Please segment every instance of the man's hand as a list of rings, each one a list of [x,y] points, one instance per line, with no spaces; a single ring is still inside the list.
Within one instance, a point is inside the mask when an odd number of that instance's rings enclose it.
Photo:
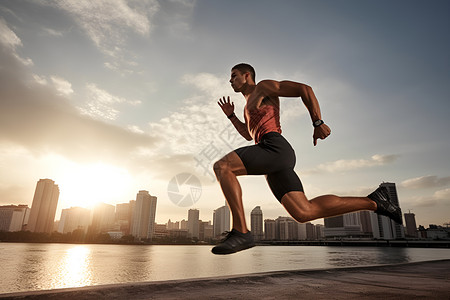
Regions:
[[[234,112],[234,103],[232,102],[230,102],[230,98],[228,95],[227,99],[227,101],[225,97],[221,98],[218,102],[218,104],[221,108],[227,117],[233,114]]]
[[[313,143],[315,147],[317,144],[317,139],[322,139],[322,140],[326,138],[331,134],[331,129],[325,124],[323,124],[319,126],[314,128],[313,139]]]

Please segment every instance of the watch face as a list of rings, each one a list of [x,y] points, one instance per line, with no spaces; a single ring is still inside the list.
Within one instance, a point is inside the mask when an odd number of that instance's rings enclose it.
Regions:
[[[318,126],[322,124],[324,122],[321,120],[317,120],[314,122],[314,126]]]

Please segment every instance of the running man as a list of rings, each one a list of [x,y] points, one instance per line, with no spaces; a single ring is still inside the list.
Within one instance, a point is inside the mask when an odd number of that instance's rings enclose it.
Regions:
[[[242,191],[236,176],[249,175],[265,175],[270,188],[274,195],[296,221],[303,223],[320,218],[324,218],[361,210],[370,210],[389,217],[398,223],[402,223],[401,209],[390,200],[388,190],[382,186],[366,197],[341,197],[334,195],[325,195],[309,200],[305,196],[302,184],[294,170],[296,160],[294,151],[286,139],[281,135],[280,116],[280,102],[279,97],[300,97],[309,112],[314,130],[313,135],[313,145],[317,146],[317,140],[327,138],[331,132],[330,128],[325,124],[322,118],[319,104],[311,87],[307,85],[290,81],[284,81],[264,80],[256,84],[254,67],[247,64],[238,64],[232,68],[230,83],[235,92],[242,93],[246,100],[244,111],[245,122],[240,121],[234,113],[234,104],[229,97],[220,99],[218,104],[239,133],[247,140],[254,140],[255,145],[239,148],[226,155],[214,164],[215,173],[232,214],[233,226],[232,231],[227,234],[223,241],[212,249],[213,254],[228,254],[254,247],[253,238],[246,224],[242,198]]]

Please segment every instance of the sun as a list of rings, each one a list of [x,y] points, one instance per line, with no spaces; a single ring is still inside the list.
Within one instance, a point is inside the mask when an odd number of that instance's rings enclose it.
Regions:
[[[58,183],[60,190],[60,197],[62,208],[79,207],[91,208],[97,204],[102,202],[110,204],[120,202],[125,202],[129,201],[129,195],[127,195],[127,190],[131,182],[131,176],[127,170],[112,165],[101,163],[83,165],[79,164],[74,164],[65,170],[61,177],[59,178]]]

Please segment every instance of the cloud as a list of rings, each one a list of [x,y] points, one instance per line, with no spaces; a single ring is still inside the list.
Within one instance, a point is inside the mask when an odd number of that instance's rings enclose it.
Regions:
[[[139,147],[155,147],[159,139],[153,136],[134,133],[126,129],[115,126],[81,115],[78,109],[71,104],[66,98],[61,96],[62,91],[67,93],[71,90],[70,85],[64,79],[52,77],[53,85],[45,84],[45,80],[40,76],[32,74],[28,66],[18,55],[15,50],[21,43],[3,21],[0,21],[0,30],[2,34],[7,33],[8,39],[0,39],[0,142],[11,143],[24,147],[37,156],[47,153],[57,153],[75,161],[86,162],[100,160],[107,160],[124,164],[131,163],[138,165],[129,154]],[[122,101],[122,99],[103,95],[103,101]]]
[[[6,51],[10,52],[15,58],[15,59],[20,61],[22,64],[27,65],[32,65],[33,63],[31,59],[29,58],[23,58],[16,54],[16,48],[22,46],[22,42],[18,36],[9,28],[4,20],[5,19],[0,18],[0,40],[2,44]]]
[[[322,172],[334,173],[337,172],[344,172],[352,170],[371,167],[380,166],[392,163],[400,156],[396,155],[381,155],[377,154],[368,159],[341,160],[339,160],[318,165],[316,168],[305,171],[301,173],[316,174]]]
[[[412,189],[431,188],[442,187],[450,184],[450,177],[447,177],[439,178],[436,176],[423,176],[421,177],[420,177],[408,179],[400,183],[399,186]]]
[[[56,37],[60,37],[63,36],[64,33],[60,31],[55,30],[50,28],[43,28],[44,33],[50,36]]]
[[[60,94],[60,95],[67,96],[68,96],[74,92],[72,88],[72,87],[71,83],[64,79],[60,77],[55,76],[51,76],[51,79],[56,89]],[[41,78],[37,77],[35,77],[36,81],[42,83],[43,83]]]
[[[142,102],[138,100],[128,100],[122,97],[115,96],[111,94],[105,90],[98,88],[96,84],[91,83],[87,85],[87,98],[86,103],[79,107],[80,111],[85,115],[89,116],[96,119],[111,120],[116,120],[119,114],[119,110],[115,108],[119,104],[138,105]]]
[[[15,50],[17,46],[21,46],[22,44],[21,40],[17,36],[13,31],[9,28],[4,20],[0,18],[0,41],[1,39],[3,46],[11,49],[9,50]]]
[[[230,124],[216,104],[216,99],[211,99],[209,94],[201,91],[202,96],[194,96],[184,100],[181,107],[159,122],[151,123],[150,132],[134,126],[122,128],[103,121],[108,117],[113,118],[117,117],[119,105],[138,105],[140,101],[134,101],[113,95],[92,83],[87,85],[87,99],[80,99],[78,94],[73,93],[70,100],[62,94],[69,94],[72,86],[66,80],[55,76],[48,79],[43,76],[33,73],[18,55],[14,47],[10,47],[11,40],[0,40],[0,111],[0,150],[7,144],[26,152],[22,157],[37,161],[41,158],[49,155],[58,156],[75,163],[85,164],[101,162],[128,169],[130,173],[145,174],[157,180],[168,180],[181,171],[198,172],[199,177],[203,176],[203,170],[196,168],[195,156],[208,144],[213,143],[218,147],[217,133]],[[83,106],[91,114],[83,115],[77,105]],[[3,32],[12,32],[4,23]],[[6,163],[4,168],[12,168],[14,164]],[[0,176],[0,181],[6,180],[5,175]],[[90,104],[93,109],[89,110],[85,105]],[[209,91],[214,93],[212,82]],[[15,40],[15,44],[20,46],[20,40]],[[208,77],[214,82],[214,76]]]
[[[144,36],[150,33],[151,25],[147,15],[152,15],[157,12],[159,6],[157,1],[146,1],[140,4],[135,2],[136,6],[140,5],[134,9],[124,0],[111,1],[105,0],[91,1],[87,0],[71,1],[59,1],[51,1],[52,5],[57,7],[69,13],[88,36],[103,52],[113,55],[119,46],[124,45],[127,29]]]
[[[412,204],[417,207],[431,207],[442,204],[450,205],[450,188],[447,189],[439,190],[433,193],[433,195],[429,196],[417,197],[412,199]]]
[[[152,17],[161,9],[158,0],[134,1],[118,0],[114,1],[104,0],[98,0],[94,1],[86,0],[73,1],[69,0],[54,0],[49,2],[41,1],[41,5],[50,5],[66,12],[102,53],[106,54],[110,61],[104,63],[105,67],[119,72],[123,74],[129,74],[134,72],[133,69],[137,64],[132,60],[136,58],[129,50],[127,45],[133,36],[148,37],[153,28],[152,21]],[[58,36],[62,33],[52,30],[44,29],[47,34]]]

